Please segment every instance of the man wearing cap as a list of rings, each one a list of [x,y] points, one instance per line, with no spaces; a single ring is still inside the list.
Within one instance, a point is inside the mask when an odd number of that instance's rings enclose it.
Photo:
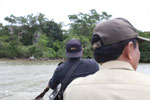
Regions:
[[[79,78],[74,80],[67,88],[64,94],[64,100],[150,100],[150,76],[145,75],[136,71],[139,61],[140,57],[139,44],[140,43],[145,41],[150,42],[150,39],[144,38],[139,36],[135,29],[131,24],[130,22],[125,19],[121,18],[117,18],[109,20],[108,20],[101,23],[96,26],[93,33],[92,40],[92,44],[94,53],[94,57],[97,62],[101,64],[101,70],[94,74],[86,77],[84,78]]]
[[[63,83],[61,82],[63,81],[65,76],[69,71],[75,62],[75,61],[80,59],[81,60],[77,68],[73,73],[71,76],[71,78],[67,81],[67,85],[74,79],[78,77],[83,77],[94,73],[99,70],[99,67],[97,62],[93,59],[83,59],[81,58],[83,54],[82,44],[81,44],[80,40],[76,39],[72,39],[68,41],[66,45],[66,55],[68,59],[67,61],[59,65],[56,69],[52,77],[49,82],[49,88],[54,89],[56,88],[59,83]]]

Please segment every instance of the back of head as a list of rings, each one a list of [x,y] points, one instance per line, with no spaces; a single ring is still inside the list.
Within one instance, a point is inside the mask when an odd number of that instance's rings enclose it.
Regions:
[[[72,39],[68,41],[66,45],[66,56],[69,58],[77,58],[82,57],[82,42],[81,44],[80,40],[76,39]]]
[[[140,41],[150,41],[150,40],[139,36],[138,32],[136,30],[130,22],[125,19],[121,18],[114,18],[116,19],[111,19],[98,24],[95,28],[93,34],[92,40],[92,44],[94,51],[94,56],[97,62],[105,62],[110,60],[114,60],[118,58],[121,54],[124,48],[128,43],[128,42],[132,41],[136,43],[136,39]]]

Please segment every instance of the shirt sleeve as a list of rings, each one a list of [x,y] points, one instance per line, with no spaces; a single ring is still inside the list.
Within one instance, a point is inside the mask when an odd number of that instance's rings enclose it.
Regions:
[[[58,75],[58,74],[61,70],[61,67],[59,65],[54,72],[53,76],[52,77],[49,81],[49,84],[48,84],[51,89],[55,89],[60,82]]]

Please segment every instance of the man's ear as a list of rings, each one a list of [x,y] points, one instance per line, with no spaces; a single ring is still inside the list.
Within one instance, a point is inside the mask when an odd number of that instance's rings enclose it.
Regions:
[[[132,55],[134,48],[133,42],[130,42],[125,46],[124,51],[124,55],[128,60],[132,60],[133,59],[133,55]]]

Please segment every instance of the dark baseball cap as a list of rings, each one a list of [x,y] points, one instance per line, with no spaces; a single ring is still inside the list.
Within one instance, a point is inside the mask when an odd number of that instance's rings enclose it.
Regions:
[[[82,57],[82,42],[81,44],[80,40],[76,39],[72,39],[68,41],[66,45],[66,56],[69,58],[73,58]]]
[[[107,20],[103,22],[98,24],[95,28],[93,34],[93,35],[97,34],[101,39],[101,41],[98,41],[92,44],[93,45],[93,49],[95,49],[101,47],[102,45],[101,43],[103,43],[103,45],[109,45],[111,44],[118,43],[118,42],[134,38],[136,38],[140,41],[143,42],[145,41],[150,42],[150,39],[139,36],[138,32],[136,30],[132,24],[127,20],[123,18],[117,18],[113,19]]]

